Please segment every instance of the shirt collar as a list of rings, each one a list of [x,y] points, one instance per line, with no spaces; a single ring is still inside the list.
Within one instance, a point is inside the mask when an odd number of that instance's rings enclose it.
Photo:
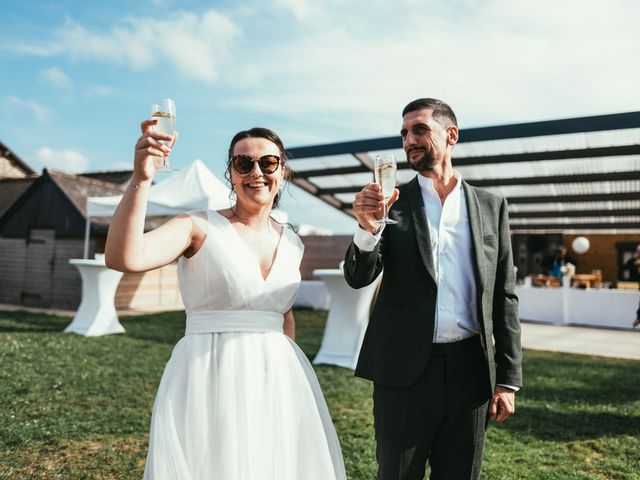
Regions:
[[[439,197],[433,185],[433,180],[420,174],[417,175],[419,185],[422,192],[428,199],[440,201]],[[453,171],[453,175],[457,180],[456,186],[454,188],[451,193],[455,195],[462,194],[461,184],[462,182],[462,174],[458,171],[454,169]]]

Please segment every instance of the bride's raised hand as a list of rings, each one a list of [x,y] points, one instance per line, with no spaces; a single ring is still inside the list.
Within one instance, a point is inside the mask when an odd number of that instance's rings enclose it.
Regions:
[[[177,139],[177,134],[174,136],[169,135],[153,130],[153,126],[157,124],[158,119],[146,119],[141,124],[141,128],[142,134],[139,138],[135,146],[134,161],[134,170],[133,177],[138,182],[144,182],[152,179],[157,169],[161,167],[164,163],[164,158],[169,155],[174,144]],[[169,145],[164,145],[161,141],[169,142]]]

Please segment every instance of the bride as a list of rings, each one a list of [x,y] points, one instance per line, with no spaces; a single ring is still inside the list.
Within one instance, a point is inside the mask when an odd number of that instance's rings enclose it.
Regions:
[[[237,202],[228,209],[192,212],[175,217],[157,229],[144,233],[144,221],[149,187],[161,158],[172,150],[160,142],[172,143],[173,137],[152,130],[155,120],[146,120],[141,124],[142,134],[135,147],[134,172],[128,188],[114,216],[108,234],[105,257],[108,267],[125,272],[144,272],[178,260],[178,276],[186,313],[186,334],[175,347],[163,373],[153,410],[144,479],[287,480],[345,480],[346,476],[339,443],[315,374],[304,354],[295,343],[295,327],[292,306],[299,287],[303,245],[295,232],[269,217],[279,200],[279,190],[289,173],[282,143],[276,133],[260,127],[236,133],[230,145],[226,172]]]

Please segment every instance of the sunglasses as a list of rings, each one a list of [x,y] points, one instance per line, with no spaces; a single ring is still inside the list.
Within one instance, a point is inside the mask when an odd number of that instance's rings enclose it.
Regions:
[[[231,163],[235,171],[240,175],[246,175],[252,171],[254,167],[254,162],[257,162],[260,169],[263,174],[273,174],[278,168],[281,160],[279,156],[275,155],[265,155],[255,160],[246,155],[236,155],[231,158]]]

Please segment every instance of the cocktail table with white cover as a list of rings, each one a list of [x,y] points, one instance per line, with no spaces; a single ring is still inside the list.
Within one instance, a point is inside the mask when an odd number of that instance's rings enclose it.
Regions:
[[[81,303],[71,323],[65,328],[64,332],[80,334],[86,336],[97,336],[125,332],[124,328],[119,322],[114,303],[116,290],[123,273],[107,268],[103,260],[93,259],[70,259],[69,263],[76,266],[80,273],[82,280],[82,296]]]
[[[581,289],[570,287],[566,281],[562,288],[551,288],[524,286],[517,286],[515,292],[519,299],[519,313],[521,319],[526,320],[571,325],[585,325],[608,328],[631,328],[631,324],[638,306],[638,291],[607,289]]]
[[[318,269],[313,272],[314,276],[324,281],[331,298],[331,304],[320,349],[313,361],[314,364],[330,364],[352,369],[355,368],[366,328],[368,323],[371,304],[379,279],[368,286],[360,289],[353,289],[346,283],[342,269]]]

